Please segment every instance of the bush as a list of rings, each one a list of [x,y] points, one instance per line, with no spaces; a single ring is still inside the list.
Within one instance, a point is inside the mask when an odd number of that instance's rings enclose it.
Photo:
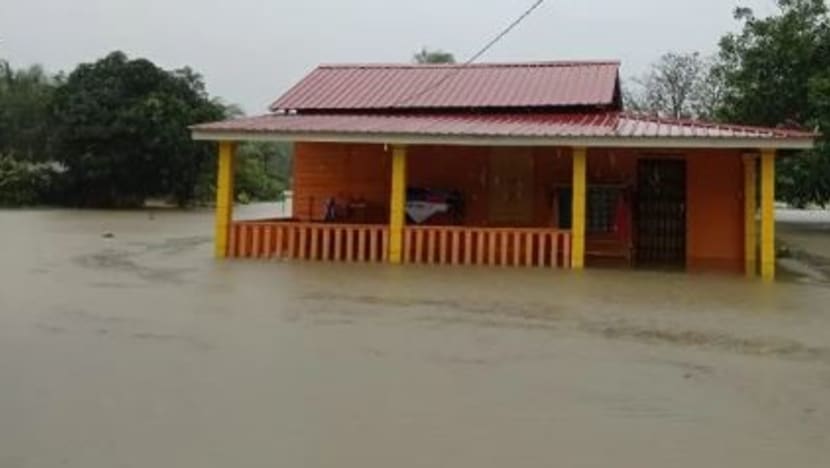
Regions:
[[[46,163],[34,163],[23,161],[19,161],[7,155],[0,155],[0,206],[23,206],[39,204],[55,196],[60,172],[54,165]]]

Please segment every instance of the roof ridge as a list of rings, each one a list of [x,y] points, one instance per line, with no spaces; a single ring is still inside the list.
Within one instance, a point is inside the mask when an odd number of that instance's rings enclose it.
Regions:
[[[622,61],[616,60],[563,60],[559,61],[538,61],[516,62],[483,62],[468,64],[459,63],[451,64],[444,63],[438,64],[422,64],[385,62],[371,63],[325,63],[318,65],[317,69],[422,69],[426,68],[441,69],[476,68],[528,68],[598,66],[620,66]]]

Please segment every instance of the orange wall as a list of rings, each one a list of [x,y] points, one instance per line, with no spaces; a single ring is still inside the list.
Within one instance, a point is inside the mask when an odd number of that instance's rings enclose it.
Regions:
[[[460,191],[464,196],[465,214],[464,225],[486,225],[487,217],[488,197],[487,186],[489,149],[485,147],[441,146],[415,146],[410,148],[408,163],[408,186]],[[442,220],[438,218],[431,221],[441,224]]]
[[[704,269],[741,271],[744,253],[743,246],[743,178],[741,152],[737,151],[703,151],[688,153],[687,158],[687,256],[689,269],[698,270]]]
[[[387,219],[390,184],[391,154],[383,145],[368,145],[321,143],[296,143],[295,148],[294,173],[294,217],[303,220],[323,219],[325,200],[332,197],[342,203],[350,199],[363,198],[372,206],[373,221],[383,222]],[[488,225],[488,178],[490,149],[486,147],[452,146],[411,146],[409,150],[407,169],[407,186],[460,190],[465,202],[465,224],[484,226]],[[550,193],[554,185],[569,185],[571,173],[570,149],[548,148],[533,148],[531,152],[534,166],[534,225],[541,226],[551,225]],[[447,222],[438,218],[436,223]]]
[[[295,149],[293,181],[294,197],[294,217],[301,220],[321,220],[324,216],[326,199],[333,197],[342,203],[351,198],[364,198],[373,209],[369,212],[370,222],[384,222],[388,217],[387,211],[390,186],[391,158],[382,145],[355,145],[320,143],[296,143]]]
[[[629,149],[591,149],[588,155],[588,183],[636,184],[637,158],[670,155],[687,159],[687,256],[689,269],[717,269],[740,270],[743,256],[742,167],[739,151],[677,152],[648,153]],[[325,200],[333,196],[341,203],[351,198],[364,198],[370,206],[369,222],[387,222],[391,155],[382,145],[313,143],[298,143],[295,147],[294,176],[295,217],[302,220],[323,218]],[[485,147],[441,146],[411,146],[409,152],[407,171],[408,185],[441,189],[454,189],[462,192],[465,200],[465,225],[488,226],[488,192],[487,187],[490,149]],[[565,186],[570,185],[571,169],[570,148],[532,148],[534,171],[534,226],[552,225],[551,192],[556,185]],[[440,224],[448,222],[439,218],[433,221]]]

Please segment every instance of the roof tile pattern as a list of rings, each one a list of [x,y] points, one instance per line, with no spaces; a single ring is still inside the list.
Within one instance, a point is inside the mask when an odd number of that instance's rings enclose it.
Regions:
[[[541,62],[536,63],[450,65],[323,65],[314,70],[275,102],[270,110],[318,110],[421,109],[500,108],[586,106],[615,106],[619,62]]]

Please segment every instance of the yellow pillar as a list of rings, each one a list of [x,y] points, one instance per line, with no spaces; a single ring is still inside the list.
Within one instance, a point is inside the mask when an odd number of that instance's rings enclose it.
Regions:
[[[757,260],[756,256],[757,242],[757,237],[756,214],[757,210],[756,171],[757,159],[755,155],[744,155],[744,229],[745,237],[744,241],[745,253],[745,272],[747,276],[754,276],[757,272]]]
[[[405,221],[406,183],[406,162],[407,150],[406,146],[401,145],[397,145],[392,147],[392,172],[390,202],[389,247],[388,257],[391,264],[398,264],[402,262],[403,242],[403,232]]]
[[[761,269],[761,275],[764,280],[770,281],[774,279],[775,275],[775,226],[774,211],[775,189],[775,150],[771,149],[762,150],[761,161],[761,253],[760,257]]]
[[[572,198],[572,226],[571,257],[571,267],[576,270],[584,269],[585,243],[586,207],[586,155],[587,151],[585,147],[574,147],[573,152]]]
[[[216,199],[214,253],[216,258],[225,258],[227,255],[229,231],[231,225],[234,196],[234,165],[236,146],[234,142],[222,141],[219,145],[216,191]]]

